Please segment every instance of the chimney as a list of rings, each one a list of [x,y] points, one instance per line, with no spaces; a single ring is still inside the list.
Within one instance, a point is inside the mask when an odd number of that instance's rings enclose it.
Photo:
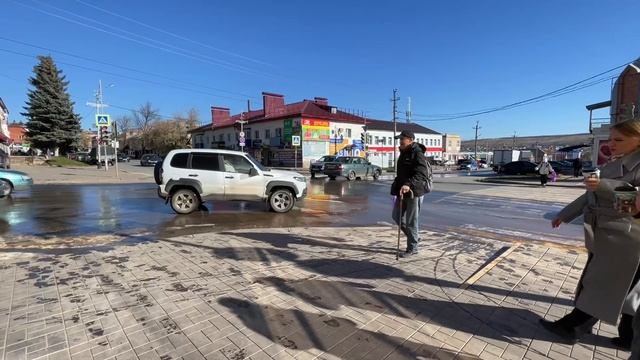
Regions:
[[[229,108],[217,107],[212,106],[211,109],[212,121],[212,125],[218,125],[227,122],[230,118],[230,110]]]
[[[262,92],[263,98],[263,103],[264,115],[265,117],[278,115],[283,113],[285,108],[284,100],[284,96],[282,95],[272,93]]]
[[[327,98],[319,97],[314,97],[314,102],[319,105],[323,105],[328,106],[328,100]]]

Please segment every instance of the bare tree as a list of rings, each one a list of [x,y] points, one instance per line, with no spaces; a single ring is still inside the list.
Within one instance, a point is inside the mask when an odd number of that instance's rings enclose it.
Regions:
[[[149,143],[151,131],[155,122],[161,118],[158,110],[153,108],[150,102],[147,101],[145,104],[139,106],[137,110],[133,112],[133,116],[135,124],[139,131],[142,142],[142,151],[144,152],[146,148],[144,147]]]
[[[172,119],[164,121],[159,121],[154,123],[149,133],[149,140],[148,145],[158,152],[164,154],[171,150],[181,148],[190,147],[191,140],[189,131],[199,126],[199,117],[196,110],[192,109],[185,114],[175,114]]]
[[[180,114],[174,116],[174,119],[180,123],[180,132],[179,137],[184,140],[183,146],[190,146],[191,142],[191,135],[190,131],[198,127],[200,123],[199,114],[195,108],[191,108],[186,115]]]
[[[132,129],[133,123],[133,119],[126,115],[118,117],[115,121],[117,125],[118,135],[118,141],[122,140],[122,146],[123,148],[127,146],[127,139],[129,131]]]

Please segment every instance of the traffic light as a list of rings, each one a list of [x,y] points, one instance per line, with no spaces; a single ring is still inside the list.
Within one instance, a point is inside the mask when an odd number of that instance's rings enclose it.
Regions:
[[[109,144],[107,143],[111,140],[110,137],[110,133],[108,127],[101,127],[100,130],[100,135],[101,143],[104,144]]]

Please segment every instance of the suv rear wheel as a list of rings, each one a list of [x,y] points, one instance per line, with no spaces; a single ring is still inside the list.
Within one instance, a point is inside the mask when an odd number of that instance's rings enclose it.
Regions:
[[[171,197],[170,203],[172,208],[176,213],[181,214],[188,214],[196,210],[200,207],[200,201],[197,195],[193,190],[189,189],[179,189],[174,192]]]
[[[162,161],[158,161],[155,165],[154,168],[154,179],[157,185],[163,184],[162,183]]]
[[[279,213],[285,213],[291,210],[295,204],[295,198],[291,191],[287,189],[278,189],[271,193],[269,200],[269,204],[272,211]]]

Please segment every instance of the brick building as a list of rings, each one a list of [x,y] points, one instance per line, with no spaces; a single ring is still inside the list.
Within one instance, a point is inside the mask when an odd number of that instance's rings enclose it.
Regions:
[[[368,157],[371,162],[386,167],[393,165],[393,122],[369,119],[342,111],[330,105],[328,99],[319,97],[285,105],[284,95],[262,92],[263,108],[233,115],[228,108],[215,106],[211,108],[212,120],[210,124],[191,130],[192,147],[197,148],[222,148],[239,150],[239,120],[246,121],[242,128],[245,135],[244,151],[252,155],[268,166],[293,166],[295,157],[299,160],[297,166],[308,167],[310,162],[328,154],[348,155]],[[442,134],[417,124],[397,123],[398,132],[403,129],[412,130],[416,135],[416,140],[427,146],[427,155],[439,159],[442,154]],[[300,136],[301,143],[299,147],[292,147],[292,136]]]

